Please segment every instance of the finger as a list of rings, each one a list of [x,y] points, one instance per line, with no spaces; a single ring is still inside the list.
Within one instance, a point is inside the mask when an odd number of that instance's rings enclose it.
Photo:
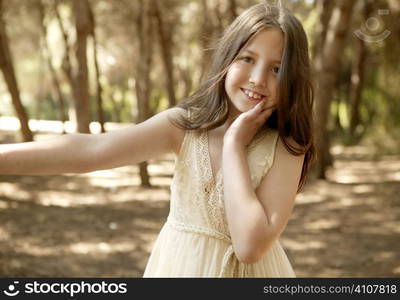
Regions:
[[[258,114],[259,113],[262,111],[265,103],[265,100],[264,100],[260,102],[253,108],[254,112]]]
[[[259,115],[258,119],[262,120],[264,122],[269,118],[274,110],[273,106],[272,108],[266,109],[262,111]]]
[[[262,101],[260,102],[248,111],[247,112],[243,114],[243,118],[250,120],[253,120],[257,118],[262,111],[262,106],[263,108],[264,101]]]
[[[266,107],[264,107],[262,111],[268,110],[272,110],[272,111],[276,109],[277,107],[277,105],[276,104],[272,104]]]

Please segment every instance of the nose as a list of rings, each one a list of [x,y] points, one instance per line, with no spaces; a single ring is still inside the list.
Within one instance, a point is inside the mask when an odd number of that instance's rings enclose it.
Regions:
[[[263,68],[265,67],[258,65],[260,66],[254,66],[254,67],[251,72],[249,80],[250,84],[251,83],[255,86],[260,86],[265,87],[266,85],[267,78],[266,73],[266,68]]]

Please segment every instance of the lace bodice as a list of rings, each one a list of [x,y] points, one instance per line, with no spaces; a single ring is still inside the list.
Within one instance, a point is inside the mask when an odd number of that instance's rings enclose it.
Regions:
[[[170,212],[167,221],[163,227],[152,252],[145,272],[146,276],[176,276],[247,277],[276,277],[295,276],[290,264],[278,240],[276,240],[260,261],[253,264],[246,264],[238,259],[230,236],[225,212],[223,174],[221,170],[214,176],[211,165],[207,131],[186,131],[179,153],[176,157],[175,164],[175,171],[171,186]],[[262,179],[272,166],[279,133],[275,130],[269,130],[258,133],[246,149],[247,159],[251,176],[251,180],[254,190],[258,187]]]
[[[215,183],[213,177],[208,146],[208,134],[204,131],[186,131],[181,148],[180,152],[175,161],[175,171],[171,186],[171,197],[169,221],[174,223],[178,227],[183,230],[207,233],[207,234],[230,242],[230,236],[226,218],[223,195],[223,176],[221,171],[216,174]],[[254,188],[260,184],[261,180],[272,165],[278,134],[277,130],[269,130],[256,136],[247,148],[247,154],[252,183]]]

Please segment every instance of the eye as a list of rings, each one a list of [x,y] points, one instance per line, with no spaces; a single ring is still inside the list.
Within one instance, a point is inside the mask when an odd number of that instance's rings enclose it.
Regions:
[[[249,56],[244,56],[239,59],[245,62],[248,63],[254,62],[253,61],[253,59]]]
[[[281,67],[275,67],[273,69],[272,67],[272,71],[276,74],[279,74],[280,68]]]

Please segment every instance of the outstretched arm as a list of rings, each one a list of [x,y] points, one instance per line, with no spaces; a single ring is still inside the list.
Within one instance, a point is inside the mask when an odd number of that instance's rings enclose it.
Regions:
[[[130,126],[128,128],[101,134],[69,134],[44,141],[0,145],[0,174],[47,175],[65,173],[81,173],[104,169],[108,169],[136,163],[173,151],[175,144],[178,129],[170,123],[168,117],[183,112],[181,108],[170,108],[139,124]]]

